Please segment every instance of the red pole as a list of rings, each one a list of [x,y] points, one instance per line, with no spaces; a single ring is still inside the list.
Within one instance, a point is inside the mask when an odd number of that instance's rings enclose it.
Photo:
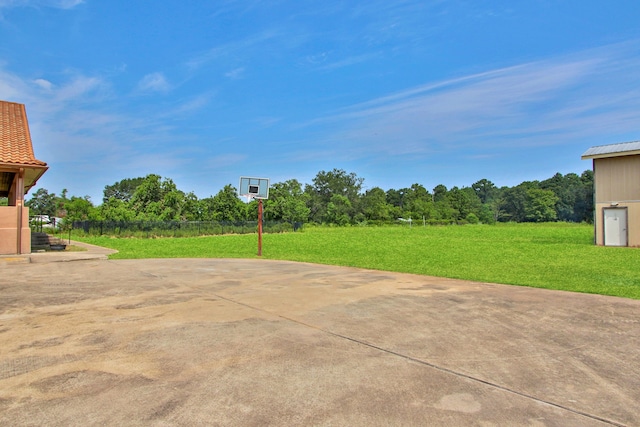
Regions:
[[[262,230],[263,204],[262,199],[259,199],[258,204],[258,251],[257,255],[262,257]]]

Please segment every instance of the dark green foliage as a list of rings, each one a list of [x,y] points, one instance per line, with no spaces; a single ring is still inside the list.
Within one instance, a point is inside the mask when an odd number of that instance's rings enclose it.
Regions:
[[[65,220],[69,222],[86,220],[91,219],[96,219],[97,215],[92,203],[88,197],[81,198],[81,197],[72,196],[71,199],[65,201],[64,206],[66,213]]]
[[[551,178],[540,183],[540,188],[550,190],[558,197],[555,208],[558,220],[570,222],[592,222],[593,200],[593,171],[585,171],[582,176],[572,173],[564,175],[558,173]]]
[[[364,179],[341,169],[334,169],[328,172],[320,171],[310,184],[304,185],[294,179],[271,184],[269,199],[263,201],[265,221],[276,221],[294,227],[306,222],[337,225],[406,224],[410,218],[413,222],[434,225],[509,222],[593,222],[593,172],[589,170],[579,175],[572,173],[565,175],[559,173],[544,181],[526,181],[516,186],[498,188],[490,180],[482,179],[467,187],[448,189],[441,183],[430,192],[421,184],[415,183],[408,188],[383,190],[377,186],[362,192]],[[37,190],[27,204],[33,214],[66,217],[67,222],[86,220],[117,222],[145,221],[150,222],[231,221],[256,221],[258,216],[258,202],[254,200],[247,204],[238,197],[236,188],[228,184],[214,196],[200,199],[192,192],[186,193],[178,189],[171,179],[151,174],[143,178],[125,179],[105,188],[103,204],[95,207],[88,196],[67,198],[67,191],[63,188],[60,198],[44,189]]]
[[[459,220],[465,219],[469,215],[479,213],[481,208],[481,200],[472,188],[467,187],[460,189],[453,187],[446,196],[449,200],[449,202],[454,214],[454,219]]]
[[[482,203],[485,204],[489,203],[494,200],[499,196],[499,189],[490,181],[486,179],[482,179],[471,185],[471,187],[474,191]]]
[[[35,215],[46,215],[52,217],[56,216],[57,211],[56,196],[54,193],[49,193],[45,188],[39,188],[25,204],[30,210],[30,214]]]
[[[416,183],[409,188],[404,190],[404,207],[402,212],[397,216],[405,218],[419,219],[423,218],[427,219],[431,219],[435,218],[435,207],[432,195],[427,191],[425,187]]]
[[[208,212],[214,221],[241,221],[247,219],[247,210],[246,206],[238,197],[236,190],[232,185],[228,184],[215,196],[211,200],[209,205],[210,211]]]
[[[533,188],[527,190],[525,199],[524,212],[526,221],[531,222],[547,222],[554,221],[558,218],[554,206],[558,203],[559,199],[554,193],[553,191]]]
[[[271,186],[269,193],[269,199],[264,201],[264,214],[266,219],[293,223],[298,222],[305,222],[309,219],[310,210],[306,203],[310,200],[309,194],[305,193],[302,188],[302,184],[294,179],[281,183],[276,183]],[[257,218],[257,213],[251,216]]]
[[[392,206],[388,204],[385,191],[378,187],[374,187],[373,189],[367,190],[361,199],[360,208],[362,217],[368,221],[386,221],[391,220]]]
[[[139,185],[143,183],[146,178],[138,177],[139,178],[124,179],[111,185],[105,186],[103,194],[104,194],[103,201],[105,203],[109,200],[113,198],[121,201],[128,202],[130,201]]]
[[[306,185],[305,192],[309,197],[308,206],[310,210],[310,219],[315,222],[320,223],[326,223],[345,224],[353,221],[360,196],[360,193],[364,179],[359,177],[354,173],[348,173],[341,169],[334,169],[328,172],[320,171],[313,180],[313,185]]]
[[[170,179],[163,179],[158,175],[150,174],[137,186],[131,198],[130,203],[131,207],[144,219],[149,220],[180,220],[184,219],[182,213],[185,197],[185,193],[177,189],[175,183]]]
[[[130,237],[143,238],[176,237],[189,237],[231,234],[252,234],[257,232],[257,221],[150,221],[140,220],[120,221],[98,220],[85,220],[81,221],[74,221],[72,225],[78,237],[83,238],[90,236],[109,236],[126,238]],[[268,233],[293,232],[294,228],[293,224],[280,222],[266,221],[263,225],[263,232]]]

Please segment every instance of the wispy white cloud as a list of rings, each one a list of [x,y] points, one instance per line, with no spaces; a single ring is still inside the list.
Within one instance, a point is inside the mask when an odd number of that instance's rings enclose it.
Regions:
[[[334,62],[324,64],[319,68],[322,70],[333,70],[346,67],[365,62],[380,57],[380,52],[371,52],[373,53],[368,53],[347,57]]]
[[[76,102],[80,99],[85,99],[94,96],[99,98],[103,98],[108,90],[108,85],[102,78],[94,76],[77,75],[72,77],[69,81],[62,85],[60,85],[55,93],[55,97],[58,102],[72,101]]]
[[[196,55],[186,62],[187,67],[191,69],[198,69],[207,64],[215,60],[239,53],[248,54],[254,48],[270,41],[280,36],[279,31],[270,30],[266,30],[242,39],[229,42],[213,47],[207,51]]]
[[[254,121],[257,123],[262,127],[266,127],[264,128],[270,127],[282,121],[282,117],[259,117]]]
[[[198,95],[186,101],[181,103],[176,107],[174,112],[178,114],[182,114],[194,112],[199,110],[207,106],[215,95],[216,94],[208,92],[206,93],[198,94]]]
[[[244,73],[245,69],[244,67],[240,67],[232,70],[226,73],[225,72],[225,76],[231,79],[238,79],[242,78]]]
[[[0,0],[0,9],[4,8],[15,7],[23,4],[27,2],[23,0]]]
[[[34,82],[37,85],[46,90],[50,90],[53,88],[53,84],[49,81],[44,79],[35,79]]]
[[[0,92],[5,100],[19,102],[31,105],[39,111],[53,113],[63,111],[71,105],[75,107],[89,103],[103,100],[109,97],[109,85],[99,77],[73,73],[67,75],[67,80],[57,84],[43,78],[29,79],[23,78],[15,74],[4,70],[0,64]]]
[[[4,8],[21,7],[49,7],[63,9],[71,9],[85,2],[84,0],[0,0],[0,9]]]
[[[33,82],[27,81],[12,73],[4,71],[2,68],[2,64],[0,64],[0,91],[3,100],[11,101],[18,99],[30,99],[31,91],[38,85]]]
[[[311,122],[306,125],[339,129],[327,140],[338,142],[341,150],[350,152],[354,156],[369,156],[376,152],[392,154],[407,153],[424,154],[442,150],[497,149],[501,147],[557,145],[573,143],[578,139],[599,135],[603,137],[635,130],[640,119],[640,89],[637,85],[635,72],[640,66],[637,44],[609,46],[569,56],[554,58],[423,85],[356,105],[330,116]],[[322,152],[333,144],[323,139]]]
[[[330,52],[325,51],[310,55],[307,55],[305,59],[308,64],[315,65],[320,65],[326,62],[330,54]]]
[[[124,178],[154,173],[173,177],[209,164],[216,169],[243,161],[244,156],[233,154],[235,145],[219,141],[220,147],[205,144],[191,129],[178,126],[206,107],[217,94],[212,91],[196,94],[168,103],[146,102],[144,97],[129,96],[115,93],[110,82],[102,76],[71,73],[61,75],[60,79],[26,78],[9,71],[0,62],[0,91],[2,99],[26,105],[36,157],[48,163],[51,167],[41,183],[46,186],[49,179],[72,182],[66,185],[72,194],[83,194],[90,192],[96,202],[101,201],[100,192],[104,185]],[[163,88],[163,79],[151,74],[146,83],[149,91]]]
[[[54,5],[54,7],[58,7],[64,9],[70,9],[75,7],[86,2],[83,0],[55,0],[52,2]]]
[[[171,90],[171,86],[167,80],[163,73],[158,72],[154,72],[146,75],[141,79],[137,86],[137,89],[142,92],[167,92]]]
[[[227,153],[229,154],[212,155],[207,158],[204,162],[207,168],[216,169],[224,168],[236,164],[240,163],[247,159],[248,154],[236,153]]]
[[[95,165],[91,159],[100,159],[101,167],[110,168],[127,163],[129,157],[137,157],[138,148],[131,148],[136,141],[146,138],[166,139],[166,130],[157,116],[129,115],[117,107],[123,101],[115,97],[110,88],[110,84],[101,77],[76,74],[66,74],[66,80],[52,81],[45,79],[27,79],[7,71],[0,66],[0,91],[4,100],[26,104],[36,156],[49,163],[81,169],[87,164]],[[49,174],[61,173],[60,167],[52,169]],[[108,163],[109,159],[116,159],[113,165]]]

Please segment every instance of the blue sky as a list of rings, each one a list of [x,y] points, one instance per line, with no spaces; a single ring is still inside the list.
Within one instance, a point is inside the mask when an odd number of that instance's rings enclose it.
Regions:
[[[65,187],[70,195],[89,196],[99,205],[105,185],[151,173],[174,179],[179,188],[201,198],[216,194],[225,184],[238,185],[239,176],[268,177],[274,183],[293,178],[309,184],[319,171],[340,168],[364,178],[365,188],[399,189],[418,182],[430,190],[438,184],[463,187],[485,178],[501,186],[589,169],[592,165],[579,157],[589,146],[640,140],[640,3],[636,0],[532,0],[528,1],[450,0],[368,0],[364,1],[266,0],[167,1],[157,0],[0,0],[0,99],[26,104],[36,156],[51,166],[38,185],[58,194]]]

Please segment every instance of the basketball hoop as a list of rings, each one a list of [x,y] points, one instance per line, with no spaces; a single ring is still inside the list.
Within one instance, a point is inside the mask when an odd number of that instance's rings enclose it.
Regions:
[[[268,199],[269,189],[269,178],[264,178],[240,177],[239,193],[244,197],[247,197],[248,204],[253,199],[258,199],[258,251],[257,255],[262,257],[262,235],[263,199]]]
[[[269,191],[269,178],[240,177],[239,194],[245,197],[247,197],[250,201],[250,197],[256,199],[268,199]]]

